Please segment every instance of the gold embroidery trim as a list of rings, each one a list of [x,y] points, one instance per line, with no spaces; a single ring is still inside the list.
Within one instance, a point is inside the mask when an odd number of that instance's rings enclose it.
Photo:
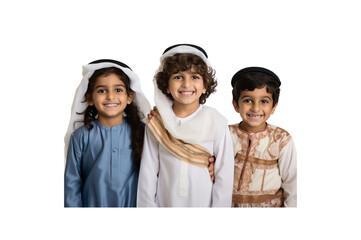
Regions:
[[[281,187],[275,194],[257,195],[247,195],[233,194],[232,198],[232,202],[242,204],[246,204],[246,203],[250,204],[257,203],[261,203],[269,201],[277,198],[281,198],[283,194],[283,190]]]
[[[155,137],[162,146],[173,155],[181,160],[193,165],[201,167],[208,167],[209,163],[209,157],[213,156],[206,148],[200,145],[196,144],[190,144],[183,141],[175,138],[166,130],[160,115],[157,110],[157,115],[152,117],[152,119],[147,119],[147,125]]]
[[[262,165],[274,165],[278,163],[278,160],[265,160],[257,158],[255,158],[248,156],[248,157],[247,161],[250,162]],[[246,158],[247,157],[242,155],[238,153],[236,155],[236,159],[241,160],[239,161],[244,161]]]
[[[261,191],[263,191],[264,184],[264,180],[266,175],[266,170],[264,170],[263,177],[262,178],[262,182]]]

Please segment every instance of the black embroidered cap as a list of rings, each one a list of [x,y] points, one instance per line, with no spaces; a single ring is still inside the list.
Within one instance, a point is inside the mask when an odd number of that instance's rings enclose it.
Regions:
[[[272,77],[278,82],[279,86],[281,85],[281,82],[277,75],[273,72],[272,71],[265,68],[259,67],[248,67],[240,70],[232,77],[231,83],[232,87],[234,87],[235,83],[239,80],[242,75],[249,73],[262,73],[268,75]]]

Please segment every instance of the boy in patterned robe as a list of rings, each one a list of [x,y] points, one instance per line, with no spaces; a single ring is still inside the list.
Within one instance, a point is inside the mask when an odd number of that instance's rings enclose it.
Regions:
[[[234,180],[232,202],[232,207],[297,207],[297,162],[296,152],[293,140],[290,134],[283,129],[267,123],[267,120],[277,107],[281,83],[277,75],[268,69],[257,67],[251,67],[242,69],[235,74],[232,79],[233,95],[233,104],[235,111],[239,113],[242,118],[242,122],[229,126],[232,138],[235,157]]]

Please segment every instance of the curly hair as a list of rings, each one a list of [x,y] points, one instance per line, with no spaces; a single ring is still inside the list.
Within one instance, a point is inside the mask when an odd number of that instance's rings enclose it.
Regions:
[[[192,69],[196,69],[197,73],[201,75],[203,79],[203,83],[206,89],[206,93],[202,94],[199,99],[199,104],[204,104],[211,93],[216,92],[217,81],[215,78],[215,70],[207,66],[205,62],[198,56],[193,54],[183,53],[179,53],[172,56],[167,57],[164,59],[162,64],[163,70],[159,72],[155,75],[155,80],[156,78],[158,88],[170,99],[174,102],[174,100],[171,94],[166,92],[169,86],[169,80],[172,75],[181,71],[186,71]]]
[[[131,130],[131,142],[133,161],[137,169],[139,169],[143,145],[144,137],[144,125],[141,121],[140,113],[137,105],[133,102],[129,103],[124,110],[126,117],[125,119],[130,126]],[[130,80],[128,76],[121,70],[117,68],[112,67],[96,70],[89,80],[87,91],[85,94],[85,99],[90,99],[93,92],[96,81],[100,76],[107,76],[110,74],[115,74],[122,80],[126,87],[126,93],[128,94],[134,92],[130,87]],[[89,105],[84,112],[77,114],[84,114],[84,118],[83,122],[85,126],[89,131],[93,128],[92,121],[96,120],[98,115],[97,111],[95,107]]]

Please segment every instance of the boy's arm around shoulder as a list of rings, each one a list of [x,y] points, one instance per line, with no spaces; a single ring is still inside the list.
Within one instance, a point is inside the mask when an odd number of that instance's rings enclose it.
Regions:
[[[83,182],[81,170],[81,164],[84,141],[82,141],[83,135],[78,132],[75,134],[73,133],[70,139],[64,176],[64,207],[82,207],[82,193],[81,195],[82,190]]]
[[[145,132],[144,141],[142,155],[138,182],[137,203],[137,207],[156,207],[156,203],[155,198],[157,193],[157,189],[159,166],[159,150],[158,142],[152,134],[146,125]]]
[[[282,180],[282,184],[284,200],[285,207],[297,207],[297,157],[295,145],[292,137],[289,135],[290,139],[288,142],[281,150],[280,155],[278,160],[280,172]]]
[[[214,147],[215,159],[214,174],[215,172],[215,181],[213,186],[212,195],[212,207],[230,207],[232,202],[233,179],[234,171],[234,156],[231,136],[227,125],[226,125],[223,139],[216,142]]]

